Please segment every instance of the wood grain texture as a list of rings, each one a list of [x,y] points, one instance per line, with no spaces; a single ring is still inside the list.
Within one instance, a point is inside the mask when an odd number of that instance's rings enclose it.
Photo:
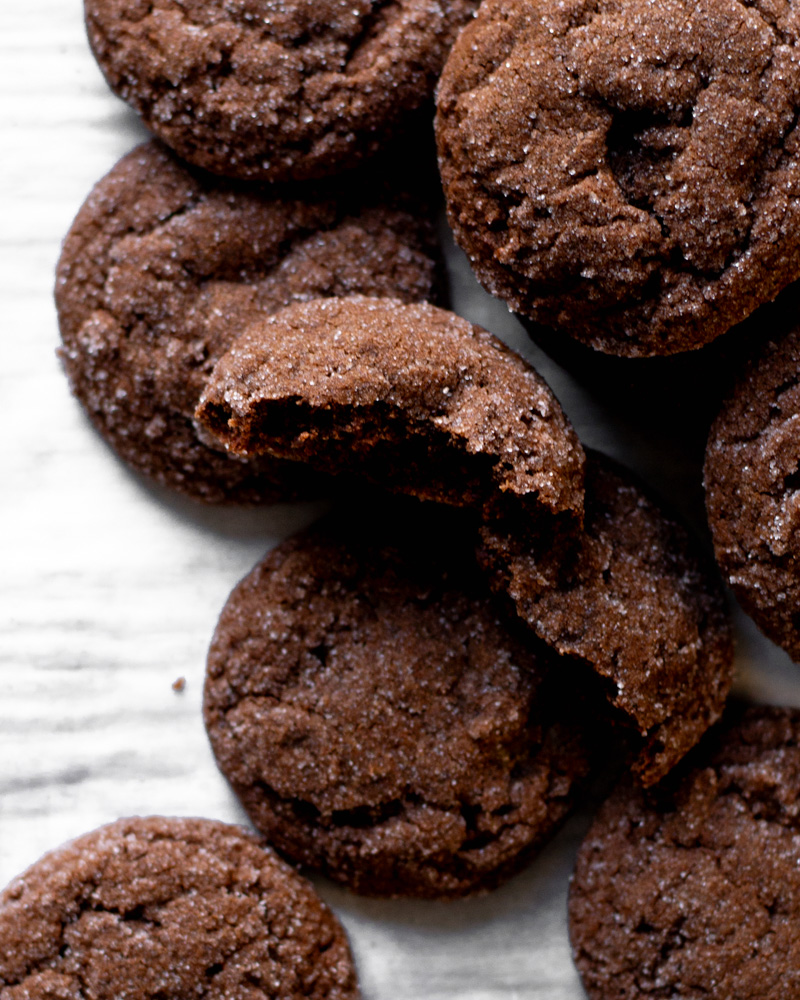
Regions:
[[[53,271],[61,240],[92,184],[146,134],[133,115],[107,89],[86,45],[80,0],[32,0],[0,6],[0,232],[3,362],[0,371],[1,443],[0,570],[0,883],[4,883],[52,846],[123,814],[191,814],[243,822],[243,816],[215,767],[199,714],[205,653],[217,614],[234,583],[276,542],[318,515],[321,505],[289,506],[258,511],[207,510],[148,485],[125,469],[97,437],[70,395],[54,353],[59,338],[52,300]],[[569,957],[565,912],[568,875],[588,815],[577,817],[527,871],[490,896],[453,905],[364,901],[320,881],[319,888],[343,919],[352,937],[367,1000],[579,1000],[583,994]],[[506,309],[479,290],[461,254],[449,247],[455,311],[491,329],[531,359],[555,389],[583,439],[630,464],[692,516],[697,473],[674,441],[652,439],[644,428],[606,413],[562,371],[532,346]],[[741,690],[752,698],[800,705],[800,671],[739,615]],[[187,678],[185,692],[171,689],[178,676]]]

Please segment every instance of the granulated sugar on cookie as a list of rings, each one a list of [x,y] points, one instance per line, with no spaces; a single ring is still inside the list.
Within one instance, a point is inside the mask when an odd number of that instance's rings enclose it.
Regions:
[[[487,0],[455,44],[439,83],[437,127],[441,170],[451,226],[482,284],[524,316],[604,352],[636,358],[696,349],[723,333],[800,276],[800,25],[795,4],[737,0]]]

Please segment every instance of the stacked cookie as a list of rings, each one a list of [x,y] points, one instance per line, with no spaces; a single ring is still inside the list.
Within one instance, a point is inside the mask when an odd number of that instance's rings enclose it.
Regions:
[[[202,426],[243,458],[269,456],[302,460],[316,469],[338,477],[348,474],[395,491],[473,511],[473,524],[482,534],[480,560],[494,586],[538,638],[563,657],[563,668],[603,678],[619,722],[630,727],[642,742],[637,770],[649,784],[661,778],[720,715],[732,679],[730,637],[719,588],[685,532],[652,503],[626,473],[599,456],[590,458],[584,491],[584,453],[553,395],[535,372],[487,333],[435,307],[356,297],[314,301],[289,307],[246,332],[216,366],[196,413]]]
[[[398,189],[389,179],[361,176],[314,187],[313,191],[241,184],[216,178],[183,163],[156,141],[134,149],[97,185],[80,211],[64,243],[57,274],[56,297],[63,344],[61,356],[73,390],[101,434],[131,467],[167,486],[208,502],[273,502],[319,491],[320,485],[307,471],[281,461],[234,462],[199,438],[192,416],[212,366],[250,322],[294,301],[326,295],[389,295],[409,302],[437,295],[439,261],[423,190]]]
[[[220,618],[209,655],[204,714],[215,757],[256,825],[283,855],[367,895],[445,898],[491,888],[518,869],[553,832],[571,809],[591,772],[592,728],[578,698],[566,698],[555,656],[516,633],[493,603],[468,547],[466,527],[448,511],[407,502],[390,502],[374,497],[339,509],[323,523],[274,549],[234,590]]]
[[[429,98],[454,36],[477,8],[472,0],[302,3],[85,1],[89,38],[110,84],[182,158],[154,140],[132,152],[93,190],[66,239],[56,280],[63,360],[72,388],[103,437],[136,470],[205,502],[261,503],[336,492],[340,505],[327,521],[275,549],[231,594],[209,652],[204,714],[215,756],[256,826],[284,857],[367,895],[453,897],[492,888],[531,858],[577,802],[598,765],[620,753],[633,777],[609,801],[582,850],[570,908],[577,961],[592,996],[733,995],[745,987],[716,973],[714,950],[691,952],[697,937],[735,939],[734,953],[764,949],[741,982],[777,976],[781,956],[769,933],[793,945],[794,887],[770,902],[747,862],[765,834],[778,878],[797,853],[791,828],[799,790],[776,791],[797,745],[797,719],[784,712],[754,714],[692,752],[723,711],[733,675],[730,631],[716,574],[689,535],[622,467],[585,450],[542,377],[489,333],[441,308],[441,273],[427,186],[398,179],[415,161],[413,117]],[[800,102],[793,14],[731,0],[665,4],[486,0],[451,52],[438,90],[437,136],[450,220],[481,281],[518,311],[604,352],[635,358],[685,351],[713,340],[799,275],[794,124]],[[47,857],[2,895],[0,919],[10,929],[0,983],[12,995],[72,996],[101,982],[108,995],[357,996],[344,933],[307,885],[249,834],[206,821],[123,820]],[[792,335],[762,363],[754,412],[741,388],[715,428],[705,472],[718,555],[765,628],[795,654],[796,622],[769,599],[777,590],[794,605],[795,350]],[[747,846],[725,883],[710,882],[708,855],[734,840]],[[719,929],[708,908],[734,894],[742,930]],[[699,850],[698,875],[683,891],[677,847]],[[755,906],[765,904],[773,924],[751,931]],[[750,498],[767,493],[770,525]],[[369,159],[400,136],[390,159]],[[626,859],[608,875],[607,853]]]

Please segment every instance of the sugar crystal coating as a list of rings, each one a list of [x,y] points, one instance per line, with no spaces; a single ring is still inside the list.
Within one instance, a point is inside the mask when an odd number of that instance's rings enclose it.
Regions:
[[[708,727],[720,717],[732,680],[733,649],[724,598],[713,566],[682,526],[658,507],[625,469],[600,454],[588,451],[584,531],[572,549],[534,544],[507,524],[484,526],[480,558],[497,591],[508,595],[520,616],[540,638],[564,656],[583,662],[605,681],[610,703],[641,738],[634,769],[646,784],[656,782],[697,743]]]
[[[796,710],[758,707],[734,715],[705,741],[677,778],[648,794],[631,785],[622,785],[603,806],[580,849],[570,895],[570,929],[575,959],[590,1000],[659,1000],[670,996],[688,1000],[786,1000],[800,993],[800,716]]]
[[[634,357],[669,354],[698,347],[726,331],[800,275],[800,9],[796,3],[767,0],[560,0],[487,0],[455,45],[439,84],[437,125],[441,168],[451,224],[483,284],[516,311],[605,352]]]
[[[765,346],[748,364],[714,422],[708,440],[705,463],[706,504],[717,558],[738,599],[768,637],[785,648],[795,661],[800,662],[800,444],[800,330],[794,328]]]
[[[396,301],[354,296],[296,304],[251,326],[218,363],[196,413],[201,424],[237,455],[267,454],[301,460],[327,473],[354,473],[385,487],[450,504],[488,509],[513,505],[532,513],[581,518],[582,507],[583,449],[551,390],[531,367],[490,334],[447,311],[422,303],[407,305]]]
[[[309,491],[314,481],[307,471],[279,461],[244,463],[199,440],[191,416],[214,363],[251,319],[299,299],[358,292],[416,300],[433,294],[438,258],[434,236],[418,198],[392,192],[382,179],[319,186],[315,192],[235,184],[186,167],[157,142],[150,142],[127,154],[92,191],[67,236],[58,267],[56,296],[64,348],[61,353],[73,390],[99,430],[128,464],[156,480],[205,501],[268,502]]]
[[[254,822],[283,854],[367,895],[449,897],[490,888],[517,869],[551,835],[569,811],[589,770],[588,740],[572,698],[560,698],[548,652],[516,638],[494,606],[470,555],[469,538],[454,529],[454,513],[439,506],[431,513],[384,500],[343,513],[274,549],[235,589],[221,615],[209,654],[204,706],[205,720],[217,760]]]
[[[479,0],[154,0],[84,0],[90,44],[111,88],[137,110],[151,130],[189,162],[223,175],[252,180],[286,181],[325,176],[354,164],[381,147],[415,110],[428,101],[448,50],[460,27],[472,16]]]
[[[293,1000],[357,1000],[359,994],[345,932],[309,884],[252,835],[239,828],[208,820],[150,818],[123,819],[86,835],[47,855],[12,882],[0,896],[0,996],[5,1000],[77,1000],[90,996],[99,1000],[184,1000],[188,997]]]

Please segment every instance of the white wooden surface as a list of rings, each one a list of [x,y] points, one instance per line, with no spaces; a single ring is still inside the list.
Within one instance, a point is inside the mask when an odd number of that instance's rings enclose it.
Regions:
[[[148,485],[127,471],[99,440],[70,396],[54,353],[58,337],[51,290],[60,241],[91,185],[145,134],[132,113],[109,93],[84,41],[81,0],[0,0],[0,297],[2,324],[0,472],[0,885],[59,842],[125,814],[195,814],[242,822],[242,814],[214,765],[199,715],[205,652],[219,610],[232,586],[272,544],[314,518],[321,508],[311,505],[254,511],[208,510]],[[584,995],[570,961],[564,911],[569,871],[588,816],[577,816],[529,870],[489,897],[455,904],[388,903],[358,899],[320,880],[319,889],[344,921],[351,935],[367,1000],[514,1000],[577,1000]],[[611,418],[530,343],[506,309],[479,290],[459,252],[450,251],[454,307],[524,352],[550,381],[585,442],[621,457],[681,506],[692,474],[674,447],[656,448],[639,428]],[[757,699],[800,705],[800,670],[738,614],[740,691]],[[178,695],[170,685],[185,676],[187,689]]]

